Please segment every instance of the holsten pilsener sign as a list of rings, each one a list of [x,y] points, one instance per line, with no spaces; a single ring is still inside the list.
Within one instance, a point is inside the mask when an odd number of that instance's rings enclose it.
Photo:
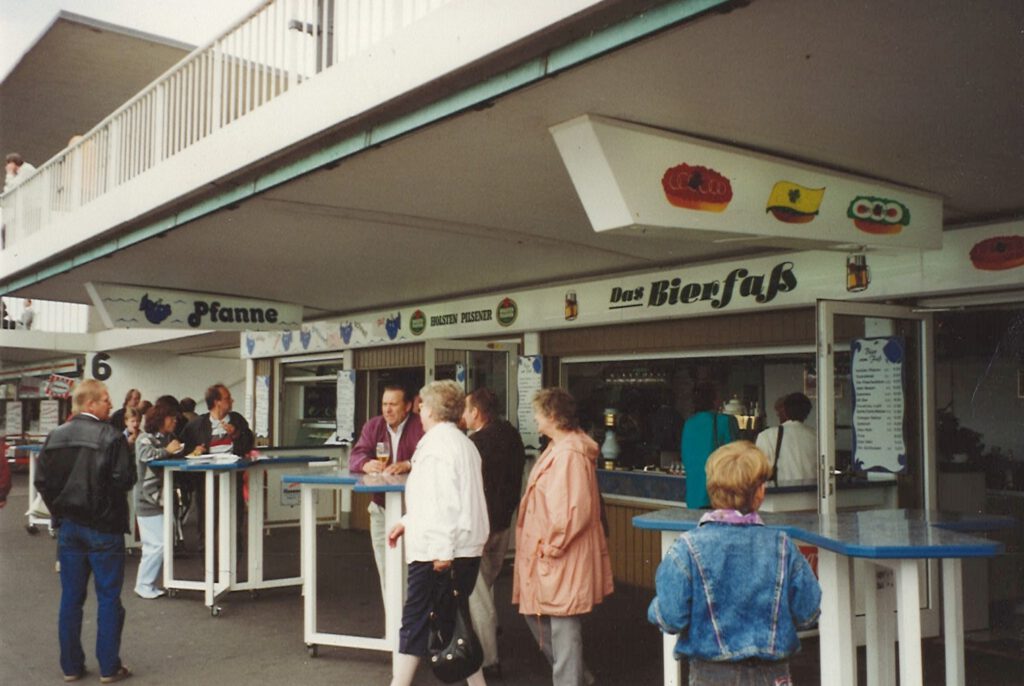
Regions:
[[[302,306],[221,295],[102,283],[87,283],[86,287],[106,326],[110,328],[148,328],[257,331],[294,329],[302,323]]]

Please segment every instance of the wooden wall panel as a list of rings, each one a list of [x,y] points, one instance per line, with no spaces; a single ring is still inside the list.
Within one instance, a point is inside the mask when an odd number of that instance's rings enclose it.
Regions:
[[[654,507],[639,507],[632,504],[620,503],[610,498],[606,500],[606,512],[609,524],[609,551],[612,569],[616,584],[624,584],[640,588],[653,590],[655,572],[660,561],[660,532],[637,529],[632,524],[632,517],[660,508]]]
[[[751,312],[733,315],[724,315],[547,331],[541,333],[541,351],[546,356],[570,356],[596,354],[663,352],[717,348],[744,348],[756,346],[813,345],[815,341],[815,314],[812,308],[771,312]]]

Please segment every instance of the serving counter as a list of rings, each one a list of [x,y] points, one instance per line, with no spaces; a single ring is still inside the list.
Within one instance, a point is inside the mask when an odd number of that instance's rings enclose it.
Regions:
[[[609,526],[609,547],[613,572],[616,582],[653,590],[654,574],[662,556],[658,537],[654,532],[636,529],[632,523],[633,518],[667,507],[685,508],[685,476],[654,471],[627,471],[598,469],[598,484],[604,498]],[[854,480],[838,485],[840,509],[863,509],[895,508],[897,495],[896,481],[892,478],[884,480]],[[770,484],[762,512],[815,512],[817,508],[817,485],[812,481]]]

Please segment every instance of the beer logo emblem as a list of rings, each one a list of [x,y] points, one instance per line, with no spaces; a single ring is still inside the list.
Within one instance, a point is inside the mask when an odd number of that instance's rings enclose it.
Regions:
[[[425,331],[427,324],[425,313],[421,310],[417,309],[410,317],[409,324],[410,330],[413,335],[419,336]]]
[[[517,305],[514,300],[507,297],[500,301],[496,309],[496,319],[500,325],[506,327],[511,325],[516,321],[518,313]]]

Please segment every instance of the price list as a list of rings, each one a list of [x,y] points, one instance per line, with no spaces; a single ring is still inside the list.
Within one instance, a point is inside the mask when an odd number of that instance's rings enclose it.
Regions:
[[[905,408],[904,377],[905,347],[901,338],[895,337],[855,339],[851,345],[851,380],[853,388],[853,428],[854,432],[853,461],[856,469],[901,472],[906,469],[906,451],[904,435],[904,416]]]

